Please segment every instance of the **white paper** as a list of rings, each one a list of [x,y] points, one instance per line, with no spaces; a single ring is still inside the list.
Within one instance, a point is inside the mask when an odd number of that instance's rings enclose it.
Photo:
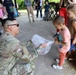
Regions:
[[[36,34],[32,36],[34,37],[31,38],[31,40],[35,46],[36,49],[39,45],[46,43],[47,43],[47,46],[43,48],[39,49],[39,51],[38,51],[40,55],[43,55],[48,53],[49,52],[52,45],[54,41],[52,40],[53,41],[49,40],[48,40]]]

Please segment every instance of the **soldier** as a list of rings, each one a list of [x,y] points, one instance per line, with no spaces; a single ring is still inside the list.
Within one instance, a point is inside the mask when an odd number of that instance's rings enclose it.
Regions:
[[[17,21],[15,20],[17,19],[12,19],[6,18],[8,19],[4,19],[2,23],[3,29],[4,29],[4,33],[0,36],[0,75],[32,75],[33,73],[33,71],[35,67],[34,60],[37,58],[38,54],[38,50],[36,50],[30,53],[31,52],[28,52],[27,48],[17,39],[15,37],[19,32],[19,25]],[[45,47],[45,44],[44,44],[39,47],[41,48]]]

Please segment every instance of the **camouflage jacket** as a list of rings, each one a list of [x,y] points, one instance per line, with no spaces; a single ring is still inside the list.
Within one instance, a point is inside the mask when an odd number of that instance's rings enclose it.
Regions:
[[[29,73],[31,73],[34,68],[34,59],[38,56],[37,53],[38,52],[34,52],[30,54],[27,49],[22,43],[21,45],[21,42],[14,37],[9,33],[8,32],[4,32],[2,35],[1,37],[0,35],[0,75],[21,75],[21,73],[25,72],[26,75]],[[20,59],[24,61],[25,62],[21,64],[17,64],[17,61],[21,60]],[[24,72],[21,72],[22,71]]]

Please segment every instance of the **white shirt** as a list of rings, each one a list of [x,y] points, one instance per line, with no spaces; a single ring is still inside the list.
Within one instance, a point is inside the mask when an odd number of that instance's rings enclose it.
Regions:
[[[42,0],[40,0],[40,6],[42,6]]]
[[[74,3],[76,3],[76,0],[74,0]]]

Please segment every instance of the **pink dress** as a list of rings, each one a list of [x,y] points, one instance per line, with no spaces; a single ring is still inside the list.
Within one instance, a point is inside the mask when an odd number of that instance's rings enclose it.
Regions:
[[[66,46],[62,46],[62,48],[59,48],[59,52],[65,53],[69,51],[70,47],[70,44],[71,36],[69,31],[67,27],[65,30],[61,31],[60,32],[61,35],[64,43],[65,41],[67,45]]]
[[[3,18],[3,12],[1,7],[0,10],[0,18]]]

